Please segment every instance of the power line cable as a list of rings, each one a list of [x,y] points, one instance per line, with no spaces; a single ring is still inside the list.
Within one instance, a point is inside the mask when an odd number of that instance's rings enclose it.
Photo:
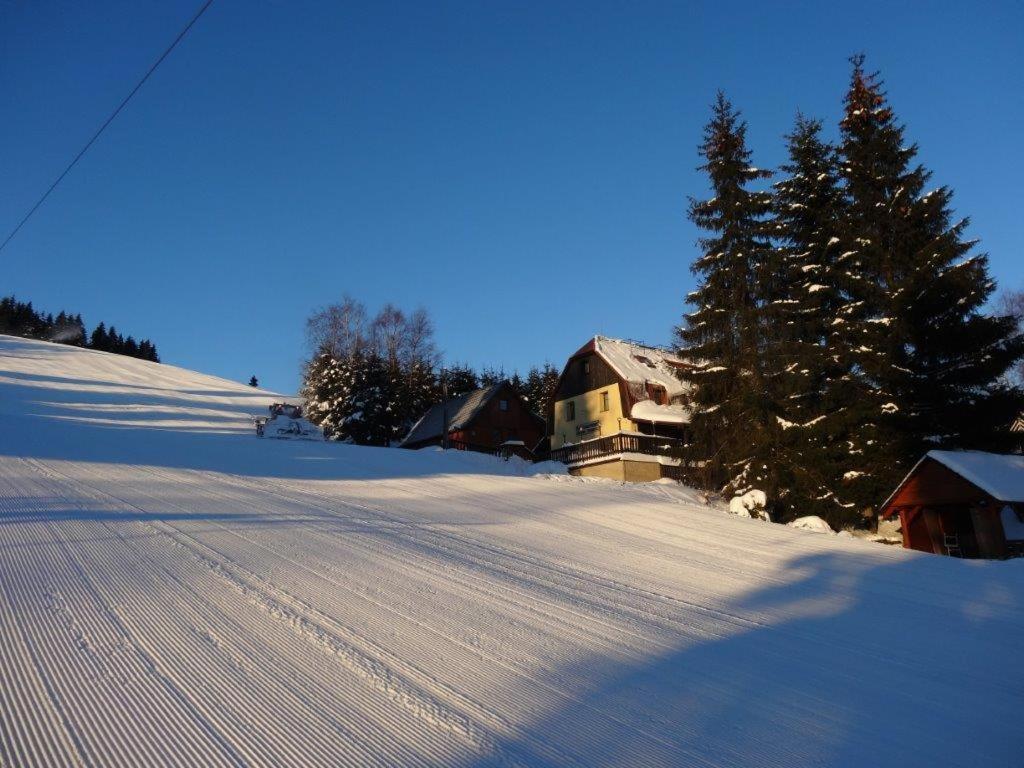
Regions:
[[[161,64],[185,36],[213,2],[213,0],[206,0],[196,13],[168,47],[151,66],[131,91],[122,101],[88,141],[57,178],[0,245],[1,252],[78,162]]]

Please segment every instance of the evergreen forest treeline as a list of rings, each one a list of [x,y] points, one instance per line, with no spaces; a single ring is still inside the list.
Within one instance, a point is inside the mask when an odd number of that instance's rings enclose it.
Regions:
[[[136,340],[132,335],[124,336],[112,325],[108,327],[102,321],[88,334],[81,314],[72,314],[62,310],[56,316],[36,310],[31,302],[23,302],[12,296],[0,298],[0,334],[4,334],[99,350],[155,362],[160,362],[156,346],[148,339]]]

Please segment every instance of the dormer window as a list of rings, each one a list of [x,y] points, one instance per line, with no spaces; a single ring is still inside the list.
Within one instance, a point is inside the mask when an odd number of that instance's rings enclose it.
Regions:
[[[655,363],[648,357],[643,355],[634,355],[634,359],[635,359],[648,367],[652,369],[656,369],[657,367]]]

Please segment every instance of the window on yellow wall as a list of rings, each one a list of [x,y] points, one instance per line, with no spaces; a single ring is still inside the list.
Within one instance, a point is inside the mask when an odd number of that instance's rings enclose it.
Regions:
[[[576,417],[575,406],[575,401],[568,401],[565,405],[565,420],[569,422],[574,421]]]
[[[601,393],[600,398],[600,408],[602,412],[606,412],[610,410],[609,397],[609,393],[606,391]]]

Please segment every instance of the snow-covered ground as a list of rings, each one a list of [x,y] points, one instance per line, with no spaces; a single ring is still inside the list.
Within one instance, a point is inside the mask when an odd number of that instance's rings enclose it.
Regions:
[[[1024,708],[1024,562],[963,562],[740,518],[704,506],[696,494],[669,484],[634,486],[531,473],[526,465],[466,454],[404,451],[256,439],[248,416],[263,413],[274,395],[217,378],[101,353],[0,336],[0,765],[737,766],[1020,766],[1024,743],[1018,715]]]

